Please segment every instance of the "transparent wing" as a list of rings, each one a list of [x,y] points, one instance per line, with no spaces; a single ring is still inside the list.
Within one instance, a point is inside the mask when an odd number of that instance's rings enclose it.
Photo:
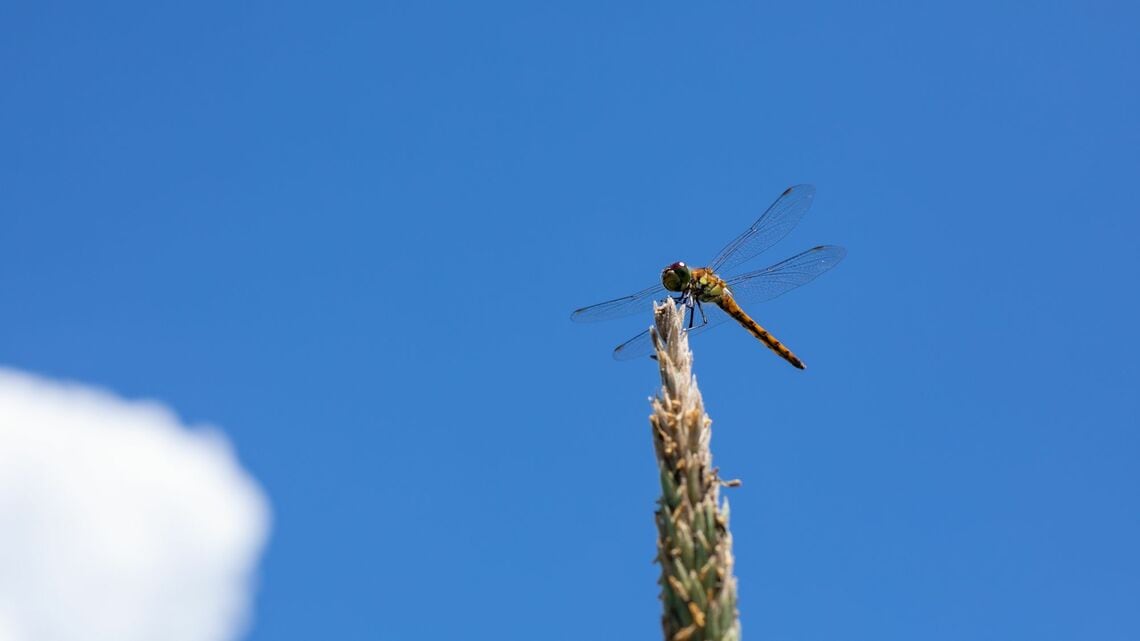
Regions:
[[[846,250],[841,246],[817,246],[769,267],[733,277],[726,281],[733,296],[738,302],[761,302],[769,300],[807,283],[836,265],[846,256]]]
[[[815,189],[812,185],[803,184],[790,187],[761,215],[753,225],[725,247],[708,266],[715,272],[726,271],[751,259],[769,248],[789,233],[798,223],[810,207],[814,199]]]
[[[650,333],[648,329],[631,338],[614,349],[613,355],[616,360],[628,360],[650,356],[655,351]],[[720,325],[731,318],[718,307],[712,304],[704,304],[704,309],[708,323],[696,325],[686,331],[691,338]],[[698,311],[696,321],[700,324],[700,315]]]
[[[578,322],[590,322],[608,320],[642,312],[647,313],[652,313],[651,302],[665,297],[666,291],[662,285],[656,285],[631,295],[600,303],[575,310],[571,315],[572,320]]]

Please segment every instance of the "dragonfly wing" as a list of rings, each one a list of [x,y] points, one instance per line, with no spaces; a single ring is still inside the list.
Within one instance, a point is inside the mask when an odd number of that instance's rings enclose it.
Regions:
[[[649,329],[647,329],[618,346],[613,352],[614,358],[618,360],[628,360],[646,357],[655,352]],[[708,322],[703,324],[698,324],[685,332],[690,336],[694,336],[720,325],[731,318],[715,305],[705,304],[704,308]],[[697,312],[697,317],[695,322],[700,323],[700,312]]]
[[[790,187],[760,216],[752,226],[731,242],[716,256],[709,266],[712,271],[717,272],[726,271],[751,259],[769,248],[789,233],[798,223],[810,207],[814,199],[815,189],[812,185],[803,184]]]
[[[836,265],[845,257],[846,251],[842,246],[817,246],[764,269],[753,271],[726,280],[734,299],[740,302],[761,302],[769,300],[807,283]]]
[[[654,351],[649,329],[647,329],[626,341],[614,349],[613,353],[613,357],[618,360],[630,360],[647,356],[653,353]]]
[[[663,298],[666,291],[663,286],[657,285],[631,295],[578,309],[571,313],[571,320],[578,322],[592,322],[612,319],[635,314],[641,312],[652,313],[651,302]]]

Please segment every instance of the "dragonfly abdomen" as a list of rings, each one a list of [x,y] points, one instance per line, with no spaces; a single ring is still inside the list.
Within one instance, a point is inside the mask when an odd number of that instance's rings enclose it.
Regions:
[[[743,311],[731,296],[726,294],[721,297],[716,302],[722,309],[768,347],[796,368],[805,369],[805,364],[777,339]]]

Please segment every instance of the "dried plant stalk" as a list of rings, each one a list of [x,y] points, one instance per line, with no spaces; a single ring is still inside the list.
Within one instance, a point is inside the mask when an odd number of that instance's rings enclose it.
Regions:
[[[666,641],[737,641],[740,637],[735,578],[732,573],[731,535],[728,528],[729,508],[727,500],[719,504],[719,489],[722,484],[709,449],[711,420],[704,411],[702,399],[692,372],[692,356],[683,327],[684,313],[671,300],[655,307],[655,328],[652,332],[662,381],[660,396],[652,400],[653,413],[650,418],[662,489],[656,514],[658,533],[658,562],[661,567],[662,622]]]

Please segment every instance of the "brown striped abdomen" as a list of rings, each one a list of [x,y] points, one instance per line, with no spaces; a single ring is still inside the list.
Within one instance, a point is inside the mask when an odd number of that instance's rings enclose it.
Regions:
[[[799,369],[805,369],[804,363],[798,358],[785,346],[743,311],[730,295],[724,295],[716,302],[720,307],[768,347],[795,367]]]

